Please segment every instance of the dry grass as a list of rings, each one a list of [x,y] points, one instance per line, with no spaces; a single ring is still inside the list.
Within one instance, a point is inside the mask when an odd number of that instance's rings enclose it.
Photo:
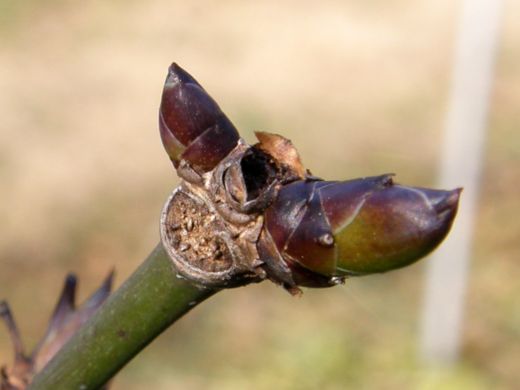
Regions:
[[[176,179],[160,143],[155,119],[166,67],[175,59],[203,83],[250,141],[254,130],[280,131],[290,137],[300,149],[306,164],[319,174],[334,179],[396,171],[401,182],[433,185],[445,106],[458,1],[276,2],[205,1],[196,3],[163,1],[19,2],[0,0],[0,114],[0,219],[0,296],[11,301],[29,345],[40,336],[65,272],[76,270],[82,277],[82,297],[115,265],[120,282],[131,272],[158,240],[158,213]],[[464,347],[461,362],[451,371],[433,371],[422,367],[416,358],[417,327],[423,272],[421,264],[390,275],[354,280],[343,288],[307,292],[297,300],[269,284],[223,293],[190,314],[135,360],[117,379],[114,389],[228,389],[401,388],[513,388],[518,381],[520,315],[518,310],[520,246],[518,242],[520,204],[515,189],[520,183],[520,134],[517,128],[520,97],[520,52],[519,3],[507,3],[493,102],[465,326]],[[7,361],[11,348],[4,332],[0,332],[0,361]]]

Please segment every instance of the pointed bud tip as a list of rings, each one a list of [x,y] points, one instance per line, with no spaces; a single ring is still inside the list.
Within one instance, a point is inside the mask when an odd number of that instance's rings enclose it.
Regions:
[[[440,215],[444,213],[447,214],[452,214],[454,215],[457,210],[461,192],[462,192],[462,188],[457,188],[450,191],[439,191],[440,196],[434,196],[430,198],[432,205],[436,212]]]
[[[8,303],[4,300],[1,300],[0,303],[0,316],[4,316],[6,315],[10,312]]]
[[[65,301],[69,304],[73,306],[75,300],[76,290],[78,282],[77,276],[73,273],[69,273],[66,277],[64,283],[62,293],[58,305],[59,305]]]
[[[173,62],[168,69],[168,73],[165,85],[166,86],[172,87],[178,84],[192,83],[198,85],[199,84],[190,74],[180,67],[177,63]]]
[[[64,286],[68,288],[71,288],[76,286],[77,284],[77,276],[73,273],[68,273],[66,277],[64,282]]]
[[[454,196],[457,199],[455,200],[457,203],[460,196],[464,189],[463,187],[459,187],[450,191]]]

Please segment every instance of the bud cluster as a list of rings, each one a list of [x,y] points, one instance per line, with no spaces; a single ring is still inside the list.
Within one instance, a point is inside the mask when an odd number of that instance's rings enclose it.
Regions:
[[[205,286],[230,287],[268,278],[293,292],[299,291],[298,286],[325,287],[343,282],[345,277],[387,271],[408,265],[432,251],[448,233],[457,211],[460,189],[445,191],[403,186],[393,183],[392,174],[344,181],[325,181],[312,175],[304,168],[297,151],[289,140],[277,134],[257,133],[258,144],[251,146],[241,139],[231,122],[195,79],[177,65],[172,63],[165,83],[159,117],[159,126],[164,146],[182,181],[165,206],[161,220],[161,233],[163,244],[181,275]]]

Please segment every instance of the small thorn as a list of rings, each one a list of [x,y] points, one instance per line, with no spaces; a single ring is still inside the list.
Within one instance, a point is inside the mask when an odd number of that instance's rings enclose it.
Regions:
[[[53,329],[63,322],[69,314],[73,312],[75,308],[75,302],[77,282],[77,278],[75,274],[69,273],[66,277],[60,297],[56,305],[53,313],[51,319],[49,329]]]
[[[87,307],[97,307],[107,298],[111,291],[114,277],[115,273],[114,269],[112,269],[101,285],[86,301],[82,306]]]
[[[26,359],[23,345],[19,331],[11,311],[7,302],[5,301],[0,301],[0,316],[6,325],[11,339],[13,343],[15,355],[15,362],[25,361]]]
[[[7,302],[5,300],[1,300],[3,301],[0,301],[0,316],[4,317],[2,316],[6,315],[4,314],[10,311]]]

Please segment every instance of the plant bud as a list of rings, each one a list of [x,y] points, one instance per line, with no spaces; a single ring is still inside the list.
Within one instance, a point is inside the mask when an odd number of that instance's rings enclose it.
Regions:
[[[193,77],[173,62],[170,67],[164,86],[159,116],[159,125],[162,142],[176,169],[181,160],[185,160],[193,169],[199,173],[210,171],[236,146],[239,138],[238,132],[216,103]]]
[[[445,191],[402,186],[393,183],[391,175],[338,182],[324,181],[298,181],[282,187],[275,202],[265,212],[264,237],[271,238],[280,258],[292,272],[292,279],[296,284],[312,286],[323,285],[323,277],[329,278],[326,286],[334,283],[330,278],[384,272],[405,266],[414,262],[432,251],[448,233],[456,213],[461,189]],[[272,258],[267,263],[273,263]]]

